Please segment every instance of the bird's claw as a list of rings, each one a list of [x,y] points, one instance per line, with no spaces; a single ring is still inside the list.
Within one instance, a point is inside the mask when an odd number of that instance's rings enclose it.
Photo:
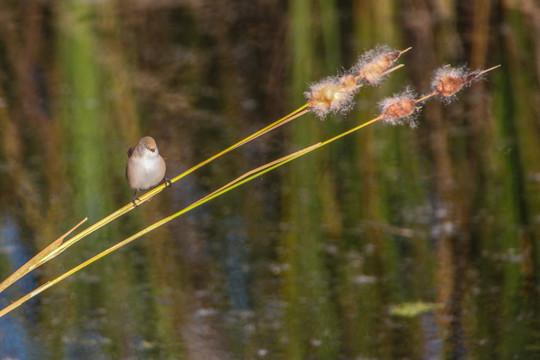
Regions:
[[[172,186],[172,184],[171,180],[170,180],[166,178],[164,178],[165,186],[169,188],[173,187]]]

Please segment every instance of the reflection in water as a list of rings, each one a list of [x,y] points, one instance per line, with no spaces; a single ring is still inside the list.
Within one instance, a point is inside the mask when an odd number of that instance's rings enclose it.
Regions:
[[[0,319],[0,358],[19,358],[24,359],[29,358],[40,350],[39,341],[34,340],[32,334],[32,329],[28,325],[38,320],[36,316],[36,300],[29,302],[22,312],[12,317],[7,317]],[[21,243],[21,235],[15,219],[9,216],[5,216],[0,219],[0,252],[4,260],[2,268],[4,273],[9,274],[14,272],[34,255]],[[21,296],[33,290],[38,284],[32,273],[23,278],[15,285],[2,293],[1,300],[2,307],[8,306],[10,300]]]
[[[301,105],[309,83],[350,65],[359,53],[383,42],[394,48],[414,47],[399,60],[405,65],[378,88],[362,88],[353,111],[346,117],[332,117],[322,121],[307,115],[183,179],[151,201],[91,236],[1,294],[3,306],[106,247],[187,205],[248,170],[374,117],[377,102],[409,85],[422,94],[430,89],[431,71],[447,63],[478,69],[501,63],[502,67],[460,93],[453,103],[425,102],[415,130],[377,124],[272,172],[188,214],[89,267],[0,320],[0,358],[313,359],[477,359],[535,358],[539,356],[538,237],[539,110],[536,106],[539,86],[537,20],[540,9],[536,4],[495,1],[479,9],[474,2],[450,1],[435,5],[409,0],[400,5],[385,1],[333,1],[244,2],[176,1],[138,2],[0,2],[0,272],[4,278],[85,215],[94,222],[130,201],[130,189],[125,183],[125,150],[145,134],[158,140],[171,178]]]

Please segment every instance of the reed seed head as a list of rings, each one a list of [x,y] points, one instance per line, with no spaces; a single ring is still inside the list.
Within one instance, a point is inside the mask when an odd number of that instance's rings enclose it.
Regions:
[[[398,59],[402,52],[393,50],[386,46],[381,46],[369,51],[362,55],[356,65],[352,68],[352,72],[358,75],[359,78],[370,84],[376,84],[380,82],[384,76],[384,72]]]
[[[359,87],[356,80],[354,76],[349,74],[345,74],[339,78],[339,81],[343,88],[343,91],[350,92],[356,92]]]
[[[312,84],[309,91],[305,93],[311,111],[316,114],[319,118],[324,118],[328,113],[333,112],[346,113],[351,107],[352,103],[352,99],[358,88],[355,78],[351,74],[346,74],[340,77],[329,77],[317,83]]]
[[[394,125],[407,124],[413,128],[417,126],[413,114],[417,108],[417,104],[413,93],[408,89],[400,94],[394,95],[393,97],[384,99],[379,104],[380,110],[384,121],[389,124]]]
[[[319,117],[324,118],[330,112],[339,113],[345,113],[351,109],[353,97],[363,83],[375,84],[381,81],[391,65],[405,52],[409,50],[397,51],[392,50],[386,46],[379,46],[361,56],[356,65],[342,75],[337,77],[328,77],[319,82],[311,84],[309,91],[305,92],[304,94],[308,101],[308,105],[311,111]]]
[[[432,82],[432,87],[433,91],[446,98],[450,98],[463,88],[463,87],[480,78],[483,73],[479,71],[471,72],[464,67],[460,68],[454,68],[447,65],[435,70],[434,78]]]

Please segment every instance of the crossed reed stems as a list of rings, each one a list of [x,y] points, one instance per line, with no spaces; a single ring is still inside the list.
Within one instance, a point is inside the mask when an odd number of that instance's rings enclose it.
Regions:
[[[380,114],[374,118],[324,141],[312,145],[249,171],[181,210],[160,220],[103,251],[54,279],[49,281],[0,310],[0,318],[27,301],[94,262],[182,215],[264,174],[372,124],[381,120],[389,124],[407,124],[415,128],[415,115],[420,109],[422,103],[437,95],[447,99],[454,97],[457,92],[474,81],[482,78],[484,74],[498,67],[498,65],[485,70],[471,72],[464,68],[453,68],[449,66],[443,66],[435,72],[432,84],[432,90],[429,94],[416,98],[410,89],[379,102]],[[377,84],[392,72],[404,65],[391,66],[410,48],[400,51],[393,51],[386,47],[380,47],[363,54],[354,66],[339,76],[329,77],[311,85],[309,91],[305,93],[308,102],[296,110],[182,173],[170,180],[174,183],[222,156],[310,112],[322,118],[331,113],[346,113],[352,108],[354,96],[362,86]],[[165,188],[167,184],[162,184],[139,197],[136,205],[131,202],[66,240],[68,236],[87,220],[87,217],[36,255],[0,284],[0,292],[33,270],[54,258],[80,240],[130,211],[158,194]]]

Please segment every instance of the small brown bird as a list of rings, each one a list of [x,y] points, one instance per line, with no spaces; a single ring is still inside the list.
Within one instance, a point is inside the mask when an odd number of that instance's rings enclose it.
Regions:
[[[128,150],[128,155],[129,159],[126,168],[126,178],[130,187],[135,190],[133,197],[133,204],[137,206],[135,199],[139,200],[136,196],[137,191],[143,190],[147,190],[156,186],[164,179],[169,187],[171,184],[170,180],[164,178],[166,170],[166,166],[165,162],[159,153],[155,140],[149,136],[145,136],[138,142],[137,146]]]

